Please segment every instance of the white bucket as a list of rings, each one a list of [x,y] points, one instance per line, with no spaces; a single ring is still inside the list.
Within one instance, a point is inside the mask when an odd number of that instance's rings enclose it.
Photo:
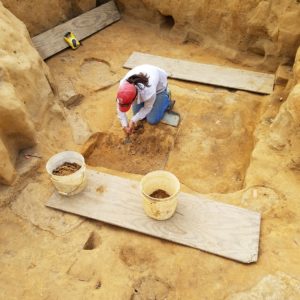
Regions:
[[[52,182],[56,188],[58,192],[63,195],[69,196],[77,194],[83,190],[86,187],[87,183],[86,169],[84,157],[80,153],[72,151],[65,151],[57,154],[51,157],[48,161],[46,165],[46,169],[49,175]],[[75,172],[69,175],[62,176],[54,175],[52,174],[53,170],[60,166],[65,162],[76,163],[82,167]]]
[[[161,171],[154,171],[147,174],[142,178],[141,183],[141,195],[142,193],[144,211],[148,216],[157,220],[164,220],[168,219],[172,217],[176,210],[177,204],[177,196],[180,191],[180,183],[176,176],[169,172],[159,170]],[[170,196],[166,198],[156,198],[149,196],[155,191],[159,189],[163,190],[169,194]]]

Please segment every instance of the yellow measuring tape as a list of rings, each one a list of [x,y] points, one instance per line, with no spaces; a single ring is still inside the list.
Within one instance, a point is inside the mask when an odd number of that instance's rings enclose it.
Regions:
[[[80,46],[80,43],[76,37],[73,32],[68,32],[64,35],[64,39],[74,51],[76,49]]]

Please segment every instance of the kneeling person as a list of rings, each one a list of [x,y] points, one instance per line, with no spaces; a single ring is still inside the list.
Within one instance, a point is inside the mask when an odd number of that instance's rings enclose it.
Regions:
[[[129,71],[120,82],[117,94],[117,109],[118,117],[126,134],[131,134],[136,124],[139,120],[146,119],[149,124],[154,125],[161,121],[166,111],[170,108],[171,104],[167,88],[167,75],[165,71],[155,66],[145,64],[136,67]],[[126,113],[130,108],[132,104],[133,116],[129,123]]]

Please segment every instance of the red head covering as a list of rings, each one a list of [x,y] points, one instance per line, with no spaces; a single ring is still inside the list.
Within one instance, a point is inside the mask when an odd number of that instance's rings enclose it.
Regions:
[[[119,110],[122,112],[126,112],[130,109],[131,105],[135,98],[137,94],[137,90],[135,86],[126,81],[119,86],[119,88],[117,94],[117,101],[119,105]]]

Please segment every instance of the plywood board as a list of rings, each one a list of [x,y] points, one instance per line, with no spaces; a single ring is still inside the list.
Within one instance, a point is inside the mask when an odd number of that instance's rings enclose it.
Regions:
[[[133,52],[124,65],[125,68],[133,68],[139,65],[145,64],[149,64],[157,66],[163,69],[167,72],[169,77],[184,80],[231,88],[241,90],[251,91],[257,93],[268,94],[272,93],[274,84],[275,76],[271,74],[249,71],[241,69],[225,67],[216,65],[198,63],[158,56],[137,52]]]
[[[120,15],[115,5],[114,1],[110,1],[75,18],[53,28],[32,38],[32,42],[44,60],[49,57],[70,46],[64,41],[64,34],[70,31],[74,33],[78,40],[81,40],[85,38],[116,21],[120,19]]]
[[[139,194],[139,182],[103,173],[88,170],[88,187],[80,194],[70,197],[62,196],[55,192],[47,202],[47,206],[122,227],[149,235],[206,251],[212,253],[245,263],[257,262],[260,228],[260,214],[249,210],[207,199],[198,194],[194,195],[181,192],[178,197],[178,206],[175,214],[171,219],[164,221],[156,221],[146,216],[143,210],[141,198]]]

